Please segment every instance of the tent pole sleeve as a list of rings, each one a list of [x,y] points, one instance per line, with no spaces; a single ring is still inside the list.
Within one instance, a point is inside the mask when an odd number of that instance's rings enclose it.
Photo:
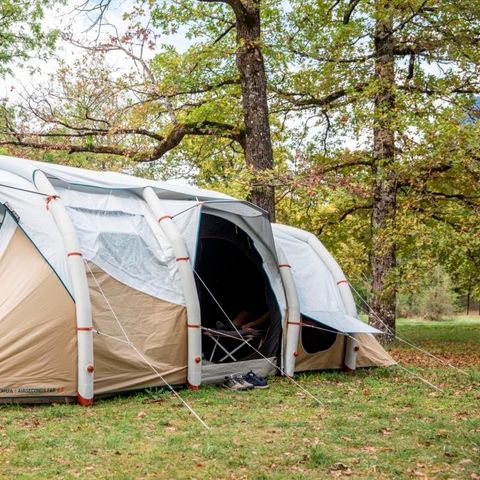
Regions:
[[[146,187],[143,191],[143,197],[159,224],[162,230],[173,249],[176,259],[186,303],[187,313],[188,347],[188,363],[187,378],[189,387],[195,389],[199,387],[201,383],[202,359],[202,348],[201,319],[200,306],[195,281],[191,260],[184,240],[176,225],[165,210],[160,199],[151,187]]]
[[[282,249],[277,244],[276,249],[279,261],[279,265],[282,282],[284,286],[288,307],[287,315],[286,338],[286,344],[284,362],[286,376],[293,376],[295,371],[295,362],[296,358],[300,332],[300,326],[301,318],[299,300],[290,266],[286,257]]]
[[[77,401],[80,405],[92,405],[94,395],[94,365],[92,321],[91,305],[87,278],[84,261],[81,254],[78,239],[72,221],[68,215],[61,199],[57,194],[54,187],[42,171],[36,170],[34,177],[34,183],[38,191],[48,196],[46,200],[46,207],[51,213],[54,220],[63,239],[69,276],[72,283],[73,295],[75,301],[77,332],[77,347],[78,357],[77,361],[78,375]]]
[[[325,264],[332,274],[339,290],[346,313],[357,318],[357,312],[355,302],[348,282],[341,268],[333,257],[323,245],[315,236],[310,234],[307,241],[310,246],[317,254]],[[347,371],[354,371],[356,368],[356,360],[358,348],[357,341],[355,340],[356,334],[351,334],[346,340],[346,346],[344,360],[344,369]]]

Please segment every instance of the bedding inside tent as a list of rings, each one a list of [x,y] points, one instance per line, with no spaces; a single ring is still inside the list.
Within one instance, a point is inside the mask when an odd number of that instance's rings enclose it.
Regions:
[[[281,329],[281,314],[268,278],[263,268],[263,261],[248,234],[228,220],[209,214],[203,213],[201,220],[195,262],[196,280],[201,310],[202,327],[226,332],[220,339],[217,335],[215,340],[209,335],[203,335],[202,345],[204,358],[213,363],[223,363],[261,358],[256,349],[264,356],[273,357],[279,354]],[[239,339],[227,337],[236,333],[231,323],[242,312],[248,312],[251,319],[256,319],[268,312],[268,318],[265,323],[254,327],[256,336],[250,339],[251,346],[245,344],[237,350],[231,357],[221,347],[216,349],[217,339],[225,349],[230,352],[240,345]]]

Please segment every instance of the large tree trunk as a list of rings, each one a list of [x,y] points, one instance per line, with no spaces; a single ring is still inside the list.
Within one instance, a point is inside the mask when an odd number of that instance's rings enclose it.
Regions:
[[[252,166],[255,174],[259,174],[252,186],[250,200],[268,212],[272,221],[275,221],[275,207],[274,188],[267,178],[262,177],[262,172],[273,168],[273,155],[270,131],[265,68],[262,54],[260,37],[261,27],[259,5],[259,0],[229,0],[228,2],[235,12],[236,21],[237,43],[236,61],[240,78],[245,129],[245,155],[247,164]]]
[[[372,310],[369,319],[370,323],[378,328],[388,332],[385,338],[389,342],[395,338],[395,322],[396,290],[392,275],[396,264],[395,249],[395,244],[392,238],[396,211],[397,184],[393,168],[393,164],[395,157],[395,137],[393,123],[395,103],[394,84],[395,80],[393,46],[392,17],[389,2],[384,0],[377,0],[377,16],[375,32],[375,74],[378,84],[375,99],[375,107],[373,141],[373,158],[372,169],[374,181],[373,188],[372,235],[371,265],[373,278],[372,285]]]

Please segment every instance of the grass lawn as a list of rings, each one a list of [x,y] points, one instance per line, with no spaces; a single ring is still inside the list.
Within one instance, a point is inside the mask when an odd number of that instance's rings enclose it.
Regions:
[[[94,408],[81,408],[74,405],[22,406],[0,405],[0,478],[172,478],[255,479],[390,478],[480,479],[480,317],[440,322],[413,320],[399,321],[398,334],[432,351],[445,360],[463,369],[467,375],[447,367],[399,342],[390,349],[403,365],[443,389],[443,393],[434,390],[402,370],[395,368],[362,370],[351,376],[335,372],[308,373],[295,378],[323,402],[319,407],[286,378],[272,378],[270,390],[235,393],[209,386],[198,392],[181,391],[182,395],[212,428],[207,432],[170,393],[147,392],[134,396],[96,402]],[[159,403],[144,403],[153,396],[159,398]]]

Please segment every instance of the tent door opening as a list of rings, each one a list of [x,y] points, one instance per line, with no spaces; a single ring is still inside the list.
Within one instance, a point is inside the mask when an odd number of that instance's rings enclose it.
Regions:
[[[229,363],[277,356],[280,345],[281,327],[281,314],[269,281],[263,267],[262,259],[249,235],[233,223],[220,217],[203,213],[200,225],[195,264],[197,289],[201,308],[202,328],[202,349],[205,363]]]

